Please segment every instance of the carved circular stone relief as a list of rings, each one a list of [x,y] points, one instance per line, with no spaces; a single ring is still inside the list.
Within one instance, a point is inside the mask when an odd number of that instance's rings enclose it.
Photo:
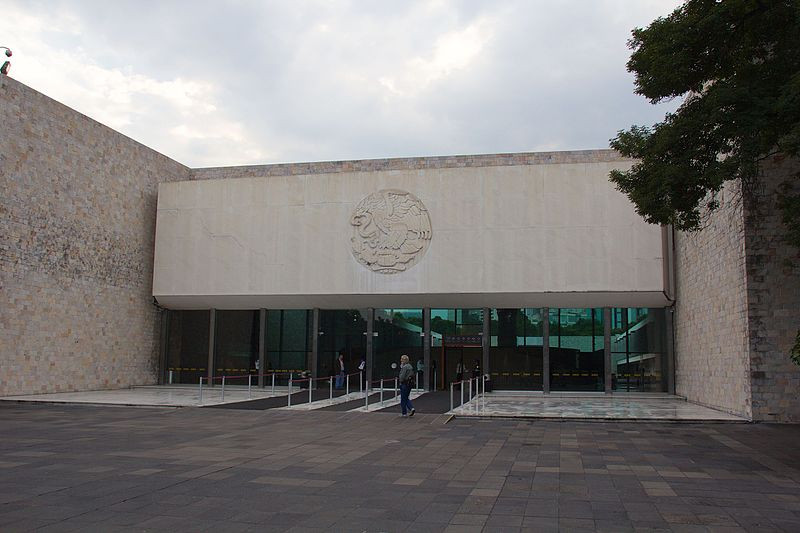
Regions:
[[[412,194],[402,190],[386,189],[373,193],[366,197],[356,206],[350,220],[353,230],[351,241],[352,251],[357,261],[373,271],[386,274],[393,274],[406,271],[416,264],[425,253],[430,243],[432,232],[430,218],[427,210],[419,199]]]

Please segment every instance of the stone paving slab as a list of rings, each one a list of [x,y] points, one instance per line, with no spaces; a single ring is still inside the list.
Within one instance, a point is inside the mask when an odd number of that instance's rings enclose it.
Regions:
[[[478,417],[493,417],[597,420],[648,420],[677,422],[698,421],[731,422],[743,423],[749,421],[745,418],[691,403],[679,397],[605,396],[585,396],[503,395],[488,394],[476,397],[448,412],[457,416]]]
[[[0,409],[0,531],[409,531],[800,531],[800,427],[759,424],[678,424],[457,418],[444,425],[432,414],[409,419],[386,413],[370,414],[276,410],[144,409],[74,405],[2,403]]]
[[[143,386],[123,389],[23,395],[0,397],[0,401],[21,402],[68,403],[98,404],[136,406],[154,406],[175,407],[200,406],[200,396],[199,387],[191,385],[174,386]],[[274,395],[269,388],[263,389],[253,386],[248,394],[247,386],[226,386],[224,400],[220,385],[209,387],[204,385],[202,395],[202,405],[207,406],[226,404],[286,395],[287,387],[276,387]]]

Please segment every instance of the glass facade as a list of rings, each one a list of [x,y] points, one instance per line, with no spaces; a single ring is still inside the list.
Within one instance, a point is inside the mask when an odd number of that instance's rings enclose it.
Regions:
[[[248,374],[258,375],[259,329],[259,310],[217,310],[215,324],[215,376],[244,376]],[[246,384],[246,380],[238,380],[234,383]]]
[[[604,339],[603,310],[599,308],[550,309],[549,320],[550,391],[604,391],[605,384],[604,365]]]
[[[308,310],[267,310],[266,337],[265,373],[273,372],[284,373],[300,373],[309,369],[308,363],[311,350],[312,321],[312,312]]]
[[[423,309],[418,309],[376,309],[373,330],[377,334],[373,342],[373,379],[392,378],[398,374],[400,355],[407,354],[414,369],[425,364],[419,365],[419,361],[423,359]],[[394,362],[396,367],[392,368]]]
[[[649,392],[662,392],[666,390],[666,384],[664,378],[666,374],[665,340],[665,310],[660,308],[656,309],[646,308],[613,308],[611,312],[611,362],[612,388],[616,391]]]
[[[490,328],[491,336],[489,358],[493,386],[499,389],[516,390],[543,390],[543,324],[541,308],[527,308],[525,309],[492,309]]]
[[[318,378],[338,374],[338,365],[337,360],[341,354],[344,360],[346,374],[356,372],[362,359],[366,360],[367,310],[354,310],[320,310],[319,351],[317,365],[317,372]]]
[[[431,309],[431,376],[436,379],[435,388],[440,389],[446,389],[451,381],[459,381],[481,373],[482,349],[482,338],[484,314],[481,308],[471,309]]]
[[[199,378],[207,376],[208,372],[210,311],[206,310],[181,310],[168,312],[168,325],[166,345],[166,365],[167,375],[172,372],[173,383],[184,383],[199,384]]]
[[[607,382],[615,392],[665,392],[668,386],[667,311],[662,308],[552,308],[546,313],[541,308],[494,308],[484,317],[484,309],[430,309],[430,332],[426,332],[423,308],[318,310],[317,376],[322,377],[337,374],[339,356],[343,356],[346,373],[357,372],[362,360],[371,368],[373,379],[395,378],[400,355],[407,354],[420,374],[421,384],[433,389],[447,389],[451,383],[483,374],[486,360],[494,389],[509,390],[553,391],[604,391]],[[207,310],[169,310],[164,345],[165,379],[171,374],[173,383],[197,384],[201,376],[243,376],[259,374],[259,345],[264,340],[264,372],[297,373],[308,371],[314,358],[314,310],[266,310],[264,332],[260,331],[260,310],[215,310],[214,335],[210,335],[211,312]],[[424,365],[426,335],[430,338],[430,367]],[[214,339],[212,368],[208,368],[210,336]],[[605,336],[605,316],[609,316],[609,338]],[[484,343],[484,330],[491,336]],[[611,362],[605,369],[606,356]],[[548,376],[543,370],[549,364]]]

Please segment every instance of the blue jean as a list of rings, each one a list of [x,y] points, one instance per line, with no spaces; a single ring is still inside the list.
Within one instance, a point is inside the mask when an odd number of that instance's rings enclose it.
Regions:
[[[401,407],[401,411],[404,416],[407,412],[413,410],[413,406],[410,400],[411,385],[400,384],[400,391],[401,399],[400,403]]]

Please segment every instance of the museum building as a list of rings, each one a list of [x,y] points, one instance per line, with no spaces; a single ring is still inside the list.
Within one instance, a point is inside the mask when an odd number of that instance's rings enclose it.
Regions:
[[[346,369],[355,370],[363,359],[369,380],[395,377],[393,366],[405,352],[422,371],[424,387],[443,389],[460,376],[489,373],[494,388],[537,391],[664,392],[674,386],[667,330],[670,317],[668,231],[644,222],[608,180],[609,170],[631,165],[608,150],[497,156],[504,164],[463,167],[438,166],[439,157],[411,160],[421,168],[390,169],[370,161],[368,170],[353,169],[348,162],[303,165],[301,174],[288,167],[288,175],[269,176],[270,168],[206,169],[201,179],[164,183],[159,187],[156,223],[153,295],[167,310],[163,369],[177,382],[197,383],[200,376],[256,374],[287,372],[326,376],[335,372],[337,358],[343,354]]]
[[[370,381],[395,375],[391,364],[407,353],[420,370],[424,389],[443,389],[460,375],[489,374],[494,390],[609,393],[669,393],[755,420],[800,421],[800,372],[786,356],[800,322],[800,265],[796,251],[781,243],[785,230],[774,207],[777,189],[799,166],[776,156],[767,161],[759,216],[734,182],[719,193],[719,206],[700,233],[687,234],[645,223],[625,196],[607,180],[611,169],[628,169],[634,162],[603,150],[426,157],[205,168],[189,168],[5,76],[0,76],[0,182],[3,192],[0,202],[0,395],[117,388],[158,383],[197,383],[201,377],[250,375],[264,385],[264,376],[274,372],[328,376],[340,355],[351,372],[363,361]]]

